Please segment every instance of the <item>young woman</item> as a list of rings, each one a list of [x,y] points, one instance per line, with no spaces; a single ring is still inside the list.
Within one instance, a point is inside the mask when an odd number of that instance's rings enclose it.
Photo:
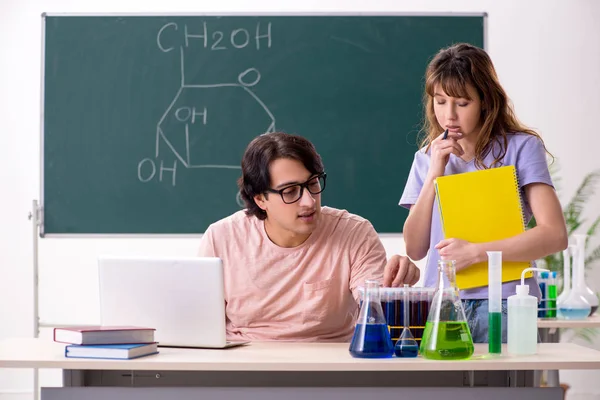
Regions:
[[[483,49],[467,44],[458,44],[440,51],[427,66],[424,99],[425,115],[423,147],[416,153],[399,205],[410,209],[403,231],[407,255],[414,260],[423,259],[429,252],[424,281],[425,286],[436,285],[437,260],[441,259],[456,260],[457,271],[487,260],[486,251],[502,251],[504,261],[531,261],[565,249],[568,241],[565,223],[560,204],[552,183],[546,160],[546,149],[539,135],[521,124],[516,117],[506,93],[500,84],[490,57]],[[536,227],[512,238],[486,243],[472,243],[456,238],[444,239],[436,201],[433,181],[440,176],[498,167],[504,165],[514,165],[517,171],[526,221],[535,216]],[[487,342],[488,312],[487,287],[460,291],[474,342]],[[503,342],[506,342],[506,297],[515,293],[516,282],[505,282],[503,286]],[[535,278],[528,282],[531,295],[541,295]],[[442,138],[447,129],[447,139]]]

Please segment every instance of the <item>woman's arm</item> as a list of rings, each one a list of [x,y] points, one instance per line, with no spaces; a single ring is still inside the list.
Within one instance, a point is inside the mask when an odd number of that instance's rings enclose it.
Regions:
[[[429,249],[430,236],[432,217],[432,211],[435,198],[434,180],[439,177],[444,175],[446,165],[448,161],[451,153],[459,157],[464,153],[458,141],[463,135],[457,132],[450,132],[446,135],[442,134],[432,141],[431,146],[431,153],[430,164],[420,192],[416,202],[411,206],[409,214],[405,222],[403,232],[407,255],[414,260],[419,260],[425,257]]]
[[[425,257],[429,249],[429,244],[432,216],[432,211],[435,195],[433,180],[428,177],[425,181],[416,203],[411,206],[408,217],[405,221],[403,231],[403,237],[406,249],[406,253],[412,260],[419,260]]]
[[[487,259],[486,251],[502,251],[504,261],[532,261],[563,250],[568,247],[568,238],[566,226],[561,206],[555,191],[551,186],[541,183],[532,183],[524,187],[526,197],[536,220],[537,226],[511,238],[485,243],[471,243],[458,239],[449,239],[441,241],[436,247],[443,258],[455,259],[457,270],[465,268],[476,263],[483,262]]]

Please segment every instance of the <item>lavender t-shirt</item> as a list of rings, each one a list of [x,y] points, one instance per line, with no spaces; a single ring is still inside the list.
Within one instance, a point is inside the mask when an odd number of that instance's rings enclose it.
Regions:
[[[514,165],[517,172],[523,208],[526,222],[532,218],[532,211],[526,200],[523,187],[532,183],[542,183],[553,186],[547,164],[545,151],[542,143],[536,136],[520,133],[508,135],[506,153],[501,165]],[[425,152],[424,148],[416,152],[406,185],[399,204],[407,208],[416,203],[430,165],[430,152]],[[437,262],[440,257],[435,245],[444,239],[439,212],[436,199],[433,206],[432,221],[428,256],[424,278],[424,287],[435,287],[437,279]],[[451,153],[444,175],[450,175],[478,170],[473,159],[467,162]],[[461,299],[488,299],[488,287],[481,287],[460,291]],[[506,298],[516,293],[516,286],[521,281],[513,281],[502,284],[502,297]],[[531,295],[541,298],[541,293],[535,277],[526,280]],[[500,143],[495,143],[494,150],[490,151],[484,160],[484,164],[490,166],[501,148]]]

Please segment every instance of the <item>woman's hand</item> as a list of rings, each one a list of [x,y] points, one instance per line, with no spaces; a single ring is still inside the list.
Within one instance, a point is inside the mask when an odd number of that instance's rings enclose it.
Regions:
[[[431,163],[428,174],[429,178],[433,180],[438,177],[444,175],[445,168],[448,162],[451,152],[460,158],[465,153],[458,142],[458,139],[462,138],[462,133],[458,132],[451,132],[449,131],[446,139],[443,139],[444,133],[443,133],[431,142]]]
[[[440,241],[435,247],[439,253],[442,260],[455,260],[456,271],[463,269],[477,263],[484,261],[482,258],[482,253],[486,253],[481,251],[478,245],[461,239],[450,238]]]

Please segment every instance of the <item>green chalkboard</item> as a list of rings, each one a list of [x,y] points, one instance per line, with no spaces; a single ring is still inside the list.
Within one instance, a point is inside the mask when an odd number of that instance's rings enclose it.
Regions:
[[[200,234],[211,223],[240,209],[236,181],[240,173],[240,160],[247,143],[260,133],[275,130],[302,135],[312,140],[323,159],[329,179],[322,204],[349,210],[371,220],[378,232],[401,232],[407,213],[397,205],[417,146],[417,134],[420,128],[423,73],[430,58],[441,48],[460,41],[484,47],[484,15],[192,15],[188,16],[130,15],[43,15],[43,73],[42,234]]]

